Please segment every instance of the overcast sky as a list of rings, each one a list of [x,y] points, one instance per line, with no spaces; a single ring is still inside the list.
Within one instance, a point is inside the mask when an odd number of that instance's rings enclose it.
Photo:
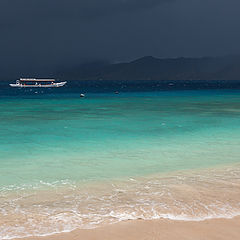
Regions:
[[[131,60],[142,56],[151,55],[158,57],[199,56],[209,56],[233,54],[240,54],[240,0],[234,0],[0,0],[0,71],[5,73],[12,72],[40,71],[44,69],[48,72],[61,67],[75,66],[85,61],[91,61],[97,59],[107,59],[115,62]]]

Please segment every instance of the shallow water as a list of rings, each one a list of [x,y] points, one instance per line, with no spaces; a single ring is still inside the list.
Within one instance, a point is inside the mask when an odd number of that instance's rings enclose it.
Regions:
[[[78,227],[87,228],[115,222],[120,220],[141,218],[148,219],[164,217],[179,219],[199,220],[214,217],[231,217],[240,213],[239,196],[240,130],[240,91],[219,90],[215,91],[197,91],[187,91],[122,93],[115,95],[109,93],[101,94],[88,94],[86,99],[82,99],[76,94],[57,95],[51,96],[37,95],[26,98],[20,96],[0,98],[0,225],[0,238],[12,238],[18,236],[49,234],[55,232],[68,231]]]

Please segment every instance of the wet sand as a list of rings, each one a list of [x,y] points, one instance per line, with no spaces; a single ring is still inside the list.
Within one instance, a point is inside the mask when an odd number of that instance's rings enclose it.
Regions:
[[[72,232],[43,237],[34,237],[24,238],[24,240],[82,240],[80,239],[89,240],[162,240],[160,239],[167,240],[240,240],[240,217],[236,217],[232,219],[214,219],[202,221],[183,221],[161,220],[153,220],[149,221],[141,220],[127,221],[116,224],[89,230],[76,230]]]
[[[224,239],[240,239],[240,169],[238,165],[215,169],[210,169],[198,171],[181,172],[171,175],[151,176],[140,179],[122,181],[106,184],[79,186],[76,185],[74,189],[61,187],[50,190],[39,190],[13,194],[3,196],[2,200],[5,211],[0,212],[0,239],[31,236],[36,236],[50,234],[42,240],[76,240],[80,239],[91,240],[146,239],[166,239],[189,239],[193,240]],[[54,236],[49,235],[59,232],[68,232],[74,229],[80,229],[69,233],[64,233]],[[39,238],[24,238],[30,240]],[[93,230],[82,230],[91,228]]]

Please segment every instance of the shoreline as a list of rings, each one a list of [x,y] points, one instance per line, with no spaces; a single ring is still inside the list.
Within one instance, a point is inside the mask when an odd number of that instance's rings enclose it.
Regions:
[[[35,237],[17,238],[13,240],[80,240],[78,239],[90,240],[154,240],[162,239],[167,240],[201,240],[205,239],[210,240],[238,240],[240,236],[240,216],[229,219],[213,219],[202,221],[178,221],[162,219],[158,220],[131,220],[92,229],[79,229],[66,233],[62,233],[40,237]]]
[[[3,101],[2,147],[3,151],[1,167],[0,210],[0,239],[24,238],[31,236],[46,236],[45,239],[51,239],[52,234],[61,233],[62,238],[71,239],[74,232],[79,238],[94,239],[112,239],[120,235],[123,240],[129,236],[134,240],[134,234],[139,234],[136,239],[151,237],[159,239],[150,233],[157,231],[156,235],[167,234],[176,228],[185,231],[185,235],[192,235],[187,232],[195,226],[208,233],[212,232],[204,227],[206,222],[211,225],[215,235],[217,228],[226,230],[234,225],[234,221],[226,218],[240,216],[240,169],[239,160],[240,130],[239,126],[240,108],[240,97],[235,94],[228,95],[223,92],[217,96],[207,93],[190,94],[160,95],[143,95],[139,98],[127,97],[122,100],[110,99],[95,99],[89,102],[75,101],[73,97],[51,101],[44,99],[33,106],[29,101],[21,100],[21,108],[11,102]],[[79,230],[97,227],[93,230]],[[194,235],[191,240],[195,240],[198,235]],[[208,221],[197,222],[208,218]],[[171,229],[164,233],[165,229]]]
[[[0,231],[2,239],[23,239],[29,240],[34,239],[55,240],[54,236],[60,236],[60,239],[72,239],[72,233],[82,236],[83,235],[85,240],[85,234],[90,235],[89,240],[96,239],[102,231],[115,231],[123,237],[121,231],[131,231],[132,227],[139,228],[138,232],[145,228],[150,232],[152,227],[151,224],[159,225],[159,228],[171,228],[167,225],[176,226],[181,225],[183,229],[196,225],[202,228],[207,221],[214,226],[215,223],[224,222],[228,225],[228,222],[235,222],[230,219],[238,219],[240,225],[240,204],[239,200],[240,194],[239,164],[234,164],[223,167],[206,169],[198,171],[175,172],[174,174],[153,175],[137,179],[129,179],[124,182],[122,181],[105,184],[95,184],[77,188],[54,188],[49,191],[24,192],[18,195],[5,196],[9,213],[8,215],[0,214]],[[21,205],[21,211],[16,213],[15,209]],[[127,229],[121,230],[123,224]],[[104,234],[104,240],[108,238]],[[13,201],[16,205],[11,205]],[[141,239],[140,236],[136,239]]]

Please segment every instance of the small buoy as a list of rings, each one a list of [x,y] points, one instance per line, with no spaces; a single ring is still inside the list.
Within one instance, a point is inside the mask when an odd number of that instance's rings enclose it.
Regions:
[[[85,94],[80,94],[80,97],[83,97],[81,98],[85,97]]]

